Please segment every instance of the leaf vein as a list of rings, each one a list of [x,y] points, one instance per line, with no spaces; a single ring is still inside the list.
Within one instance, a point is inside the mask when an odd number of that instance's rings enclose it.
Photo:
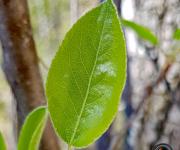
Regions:
[[[76,135],[79,124],[83,113],[86,102],[89,95],[89,92],[91,84],[92,79],[94,72],[96,66],[99,53],[101,47],[102,37],[104,30],[105,22],[107,15],[106,13],[106,16],[104,20],[103,25],[101,32],[100,38],[97,51],[96,56],[92,70],[90,76],[87,89],[85,97],[83,103],[80,113],[80,115],[78,117],[77,122],[76,122],[74,131],[71,138],[70,143],[71,144],[74,139],[75,135]],[[108,10],[104,11],[107,12],[107,11]],[[107,10],[107,7],[106,8]]]

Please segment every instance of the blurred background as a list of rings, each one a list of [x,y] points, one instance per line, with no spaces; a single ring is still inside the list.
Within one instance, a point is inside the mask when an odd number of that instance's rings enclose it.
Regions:
[[[94,144],[87,148],[89,150],[151,150],[154,145],[160,143],[169,143],[173,148],[173,150],[180,150],[180,61],[180,0],[115,0],[119,15],[121,19],[124,32],[127,44],[128,60],[127,80],[126,84],[117,116],[113,123],[106,133]],[[29,13],[35,45],[36,55],[40,73],[44,85],[50,63],[66,33],[75,21],[87,11],[101,3],[104,0],[28,0]],[[5,32],[3,32],[2,11],[6,9],[3,5],[3,0],[0,0],[0,37],[1,43],[0,52],[0,59],[2,66],[0,69],[0,129],[6,140],[9,150],[15,150],[16,137],[17,131],[16,132],[17,123],[16,108],[19,103],[15,101],[18,97],[15,93],[12,83],[8,76],[12,72],[7,70],[7,62],[4,47],[3,40]],[[59,149],[65,150],[66,144],[61,141],[57,141],[60,143]],[[21,5],[19,0],[15,0],[17,4]],[[33,107],[28,107],[30,111]]]

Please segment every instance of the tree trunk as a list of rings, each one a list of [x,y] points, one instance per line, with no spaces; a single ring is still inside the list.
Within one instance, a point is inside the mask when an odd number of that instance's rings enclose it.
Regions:
[[[27,1],[25,0],[0,0],[0,39],[2,44],[3,52],[3,69],[9,84],[16,100],[17,108],[17,127],[19,131],[28,113],[36,107],[40,105],[45,105],[45,98],[43,86],[38,65],[38,60],[36,52],[34,40],[33,39],[28,10]],[[61,148],[59,148],[57,138],[50,123],[48,121],[42,140],[41,149],[45,150],[57,150]]]

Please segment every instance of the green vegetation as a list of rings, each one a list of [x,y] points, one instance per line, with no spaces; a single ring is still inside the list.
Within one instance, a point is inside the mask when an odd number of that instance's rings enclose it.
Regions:
[[[174,33],[173,38],[177,40],[180,40],[180,28],[179,28],[177,29],[176,29]]]
[[[150,42],[150,43],[154,45],[158,44],[158,39],[151,30],[146,27],[145,27],[134,22],[123,19],[121,19],[122,21],[123,26],[127,27],[135,31],[138,36],[143,39]]]
[[[0,131],[0,150],[6,150],[6,147],[4,139]]]
[[[28,115],[22,128],[20,134],[18,144],[18,150],[37,150],[39,146],[39,144],[43,131],[47,118],[47,112],[46,107],[39,107],[33,111]]]
[[[55,128],[58,133],[70,146],[81,147],[87,146],[104,133],[111,123],[118,109],[119,99],[124,86],[126,75],[126,56],[125,43],[122,30],[121,31],[119,20],[114,6],[111,0],[109,0],[89,12],[78,21],[67,34],[51,65],[48,76],[47,83],[46,92],[48,99],[48,108]]]

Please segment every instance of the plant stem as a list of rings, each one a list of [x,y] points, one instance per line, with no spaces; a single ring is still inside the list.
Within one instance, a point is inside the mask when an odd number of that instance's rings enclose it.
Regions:
[[[68,150],[73,150],[71,146],[72,145],[68,145]]]

